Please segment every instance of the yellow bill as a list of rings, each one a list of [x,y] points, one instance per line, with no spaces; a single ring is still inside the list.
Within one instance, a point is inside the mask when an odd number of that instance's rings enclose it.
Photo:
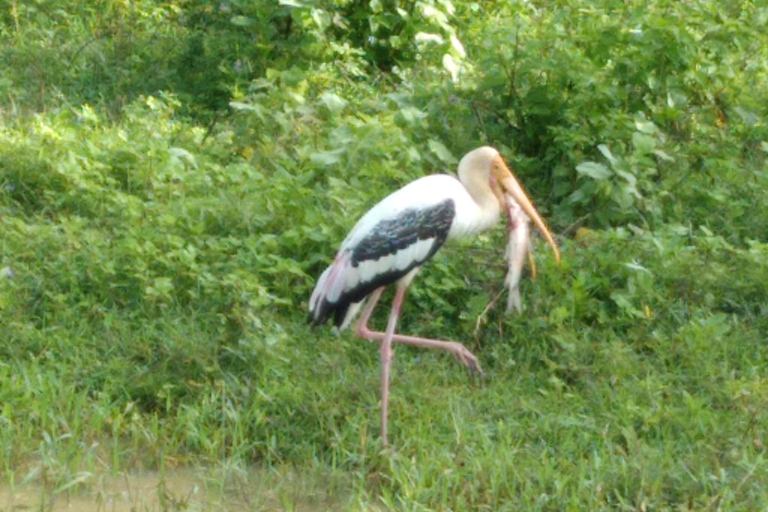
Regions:
[[[492,169],[494,177],[506,193],[510,195],[520,206],[537,228],[551,248],[553,252],[556,263],[560,263],[560,257],[559,250],[548,228],[540,216],[530,200],[501,157],[499,156],[493,164]]]

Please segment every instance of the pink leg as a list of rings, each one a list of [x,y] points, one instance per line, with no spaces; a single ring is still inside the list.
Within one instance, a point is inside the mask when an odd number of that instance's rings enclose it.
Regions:
[[[465,346],[460,343],[451,341],[445,341],[404,335],[392,333],[391,341],[401,343],[430,348],[436,348],[448,351],[458,359],[471,371],[477,371],[481,376],[483,372],[477,359]],[[355,334],[365,339],[383,341],[386,336],[385,332],[371,330],[367,325],[373,310],[381,296],[384,289],[383,287],[378,289],[371,295],[365,308],[355,327]],[[402,302],[402,296],[399,301]]]
[[[370,330],[367,324],[384,290],[383,286],[372,293],[355,327],[355,333],[365,339],[381,341],[380,354],[382,363],[381,386],[381,432],[382,446],[388,446],[387,434],[388,398],[390,367],[392,353],[391,346],[392,342],[396,342],[432,348],[438,348],[448,351],[461,361],[472,371],[476,371],[482,375],[482,371],[477,358],[460,343],[449,341],[445,341],[395,334],[394,330],[398,319],[407,285],[403,283],[398,283],[387,326],[386,332],[374,331]]]
[[[373,310],[378,302],[384,290],[384,287],[380,287],[373,292],[369,297],[368,301],[355,327],[355,334],[366,339],[371,339],[361,333],[361,328],[367,329],[367,325]]]
[[[407,285],[398,284],[390,313],[386,331],[381,339],[380,355],[382,364],[381,383],[381,440],[384,447],[388,446],[387,435],[388,394],[390,375],[390,366],[392,355],[391,343],[394,335],[394,331],[401,308],[404,295]],[[371,302],[375,305],[379,298],[383,289],[380,289],[375,292]],[[373,308],[366,307],[366,311],[369,317]]]

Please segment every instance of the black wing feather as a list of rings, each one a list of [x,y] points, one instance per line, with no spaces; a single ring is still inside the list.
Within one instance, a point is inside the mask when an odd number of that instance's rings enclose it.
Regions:
[[[367,281],[361,281],[355,286],[342,292],[338,299],[332,303],[323,299],[319,305],[319,314],[309,319],[313,325],[321,324],[332,316],[334,325],[341,327],[351,304],[360,302],[368,295],[380,287],[392,284],[431,258],[447,239],[455,214],[455,202],[451,199],[447,199],[427,209],[405,209],[394,218],[381,221],[351,250],[351,265],[356,268],[363,262],[379,260],[405,249],[417,242],[432,239],[432,244],[429,251],[423,258],[413,261],[404,269],[394,268],[377,274]]]

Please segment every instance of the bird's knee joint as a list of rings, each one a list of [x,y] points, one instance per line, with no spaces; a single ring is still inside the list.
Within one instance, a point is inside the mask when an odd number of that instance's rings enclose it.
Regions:
[[[383,363],[387,363],[391,362],[392,356],[392,349],[391,345],[388,345],[382,344],[380,351],[380,356],[381,360]]]

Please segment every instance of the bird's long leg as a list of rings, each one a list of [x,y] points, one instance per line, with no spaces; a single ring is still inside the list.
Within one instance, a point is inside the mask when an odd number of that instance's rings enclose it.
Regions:
[[[379,288],[370,295],[367,303],[355,327],[355,333],[364,339],[381,341],[380,354],[382,364],[381,385],[381,437],[383,446],[387,446],[387,432],[388,398],[390,367],[392,353],[391,346],[392,342],[396,342],[431,348],[437,348],[445,350],[451,353],[465,364],[469,369],[482,374],[482,370],[476,357],[460,343],[396,334],[394,332],[401,308],[405,292],[407,288],[407,283],[399,282],[394,297],[386,330],[385,332],[371,330],[367,324],[384,290],[384,287]]]
[[[458,342],[432,339],[396,334],[391,337],[392,342],[401,343],[430,348],[438,348],[449,352],[462,362],[470,371],[477,372],[482,375],[483,373],[479,362],[475,356],[462,344]],[[367,326],[364,338],[374,340],[383,340],[386,335],[384,332],[367,330]]]
[[[398,283],[392,305],[386,331],[381,340],[380,354],[382,366],[381,381],[381,435],[382,445],[386,447],[388,443],[387,438],[388,397],[390,370],[390,366],[392,355],[391,343],[394,337],[394,331],[401,308],[407,284]],[[377,300],[380,296],[381,292],[379,291],[371,298]]]
[[[371,294],[361,316],[356,325],[355,332],[365,339],[376,339],[381,341],[380,354],[382,367],[381,380],[381,435],[382,445],[386,447],[388,443],[387,436],[388,398],[390,367],[392,355],[391,345],[394,335],[394,331],[401,308],[403,299],[407,284],[398,283],[386,330],[381,337],[369,337],[362,334],[367,328],[367,323],[385,288],[381,286]]]
[[[483,374],[478,360],[465,346],[458,342],[438,340],[397,334],[393,333],[391,339],[392,342],[402,343],[430,348],[436,348],[448,351],[461,361],[465,366],[471,370]],[[385,332],[371,330],[367,325],[373,310],[381,296],[384,288],[382,287],[373,292],[370,297],[361,316],[356,324],[355,333],[360,337],[370,340],[376,340],[383,341],[386,335]],[[405,290],[403,287],[403,295]],[[402,296],[400,300],[402,303]]]
[[[371,339],[363,334],[367,329],[367,325],[371,315],[383,292],[385,287],[380,287],[373,292],[370,296],[364,310],[355,326],[355,332],[357,336],[367,339]]]

